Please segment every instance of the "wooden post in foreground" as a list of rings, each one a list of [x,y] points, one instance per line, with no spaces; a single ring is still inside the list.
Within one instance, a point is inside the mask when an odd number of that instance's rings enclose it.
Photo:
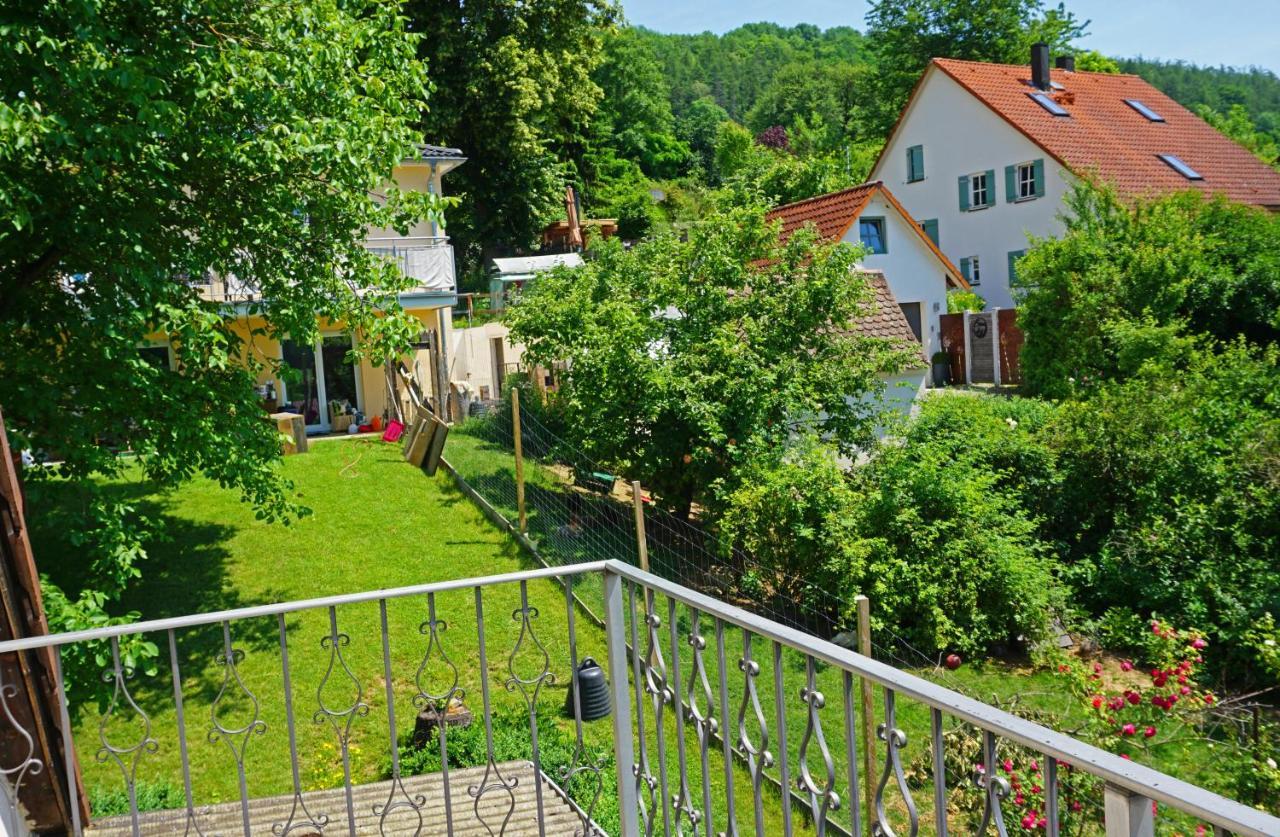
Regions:
[[[645,526],[642,491],[640,481],[632,481],[631,486],[633,498],[639,565],[641,571],[650,572]]]
[[[521,534],[525,534],[527,529],[523,459],[519,394],[519,389],[513,385],[511,389],[513,432],[515,460],[516,493],[518,516],[518,530]]]
[[[873,686],[866,677],[861,679],[861,703],[863,750],[863,780],[866,803],[869,811],[872,809],[876,783],[876,750],[875,717],[873,699]],[[869,600],[865,595],[860,595],[855,598],[858,622],[858,643],[859,651],[863,656],[870,657],[872,653],[870,633]]]

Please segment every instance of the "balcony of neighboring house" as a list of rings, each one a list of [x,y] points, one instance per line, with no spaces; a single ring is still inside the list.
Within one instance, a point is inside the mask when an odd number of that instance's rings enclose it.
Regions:
[[[453,249],[447,236],[395,236],[391,237],[368,237],[364,243],[367,250],[394,263],[403,274],[414,280],[414,284],[399,295],[406,306],[433,302],[437,305],[452,305],[456,300],[456,276]],[[205,299],[232,305],[244,305],[262,301],[261,289],[254,283],[244,281],[232,276],[211,276],[194,284]]]
[[[75,738],[63,756],[45,761],[39,748],[3,766],[10,787],[52,773],[70,790],[68,832],[105,835],[224,834],[571,835],[738,834],[898,835],[1006,832],[1019,829],[1023,792],[1037,794],[1035,832],[1122,835],[1188,834],[1204,826],[1219,834],[1280,835],[1280,820],[770,619],[618,561],[594,562],[258,606],[0,642],[1,676],[52,659],[57,684],[67,666],[99,669],[101,701],[85,686],[53,689],[55,709]],[[117,777],[115,815],[89,817],[79,779],[82,764]],[[32,740],[26,716],[9,710],[14,687],[0,682],[0,730],[11,741]],[[159,655],[143,666],[130,654],[140,640],[153,643]],[[1035,791],[1019,790],[1012,763]],[[171,791],[158,800],[157,782]]]

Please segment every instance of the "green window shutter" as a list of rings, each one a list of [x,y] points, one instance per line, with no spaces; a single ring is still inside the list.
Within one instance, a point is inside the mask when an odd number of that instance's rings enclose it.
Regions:
[[[1044,162],[1041,158],[1034,161],[1035,195],[1037,198],[1045,196],[1045,185]]]
[[[960,261],[960,267],[961,273],[966,282],[971,281],[971,259],[968,257],[963,257]]]
[[[1017,200],[1016,166],[1010,165],[1005,167],[1005,181],[1006,201],[1011,204]]]
[[[933,243],[936,247],[939,243],[938,219],[932,219],[921,222],[921,228]]]
[[[924,169],[923,146],[913,146],[907,149],[908,163],[908,182],[916,182],[924,179]]]
[[[1015,285],[1017,277],[1016,266],[1016,261],[1025,254],[1026,250],[1017,250],[1008,252],[1008,270],[1009,284],[1011,288]]]
[[[993,206],[997,203],[995,196],[995,170],[988,170],[985,172],[987,187],[987,206]]]
[[[969,201],[970,185],[968,176],[962,176],[958,178],[959,192],[959,207],[961,211],[966,211],[970,208]]]

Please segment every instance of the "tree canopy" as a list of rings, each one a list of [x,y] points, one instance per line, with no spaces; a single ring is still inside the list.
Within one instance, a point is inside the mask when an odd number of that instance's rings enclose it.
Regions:
[[[717,211],[688,230],[686,240],[666,233],[627,249],[610,243],[586,266],[546,274],[534,280],[508,318],[514,340],[524,342],[529,361],[561,368],[560,406],[572,417],[572,439],[589,457],[613,464],[651,488],[672,507],[686,514],[694,500],[710,501],[716,492],[732,488],[734,465],[751,458],[779,456],[798,428],[819,424],[845,454],[870,441],[879,407],[874,395],[881,389],[880,374],[896,372],[907,360],[903,349],[860,334],[851,326],[870,300],[868,284],[849,274],[859,252],[848,245],[820,243],[811,230],[795,234],[784,246],[758,206]]]
[[[422,115],[421,130],[430,141],[464,148],[469,162],[450,177],[451,187],[462,199],[460,211],[452,215],[449,232],[464,269],[478,267],[484,257],[531,246],[544,225],[563,213],[563,191],[576,172],[602,92],[592,76],[601,59],[604,35],[616,12],[608,0],[547,0],[533,4],[514,0],[408,0],[404,7],[414,31],[420,34],[418,54],[429,66],[436,89],[431,108]]]
[[[0,398],[16,447],[60,460],[58,469],[32,469],[33,492],[44,478],[63,477],[92,486],[91,477],[121,473],[120,448],[131,449],[145,477],[171,487],[199,472],[241,492],[263,519],[287,519],[302,512],[278,472],[279,438],[254,394],[255,372],[269,361],[239,338],[219,305],[202,297],[197,285],[212,276],[231,277],[254,290],[253,310],[265,316],[271,336],[306,340],[316,334],[318,315],[364,331],[364,349],[378,356],[408,345],[409,323],[394,301],[407,278],[363,247],[368,226],[403,228],[440,205],[431,196],[399,191],[388,183],[395,165],[415,154],[428,80],[397,6],[362,0],[313,0],[247,5],[229,0],[195,0],[179,8],[164,2],[97,4],[49,0],[7,19],[0,48],[0,331]],[[87,558],[81,618],[118,592],[141,556],[129,529],[138,519],[127,507],[92,500],[85,507],[96,520],[82,523]],[[138,348],[152,332],[170,337],[177,368],[148,363]]]

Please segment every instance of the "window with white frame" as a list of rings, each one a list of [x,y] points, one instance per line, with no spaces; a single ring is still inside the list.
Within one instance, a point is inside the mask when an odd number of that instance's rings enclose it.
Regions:
[[[1036,167],[1033,161],[1017,165],[1016,171],[1017,199],[1021,200],[1035,198],[1038,193],[1036,177]]]
[[[969,281],[971,285],[981,284],[981,273],[979,256],[971,256],[970,263],[970,274]]]
[[[988,206],[990,202],[989,198],[990,194],[990,185],[988,181],[988,177],[986,173],[978,173],[970,176],[970,206],[975,208]]]

